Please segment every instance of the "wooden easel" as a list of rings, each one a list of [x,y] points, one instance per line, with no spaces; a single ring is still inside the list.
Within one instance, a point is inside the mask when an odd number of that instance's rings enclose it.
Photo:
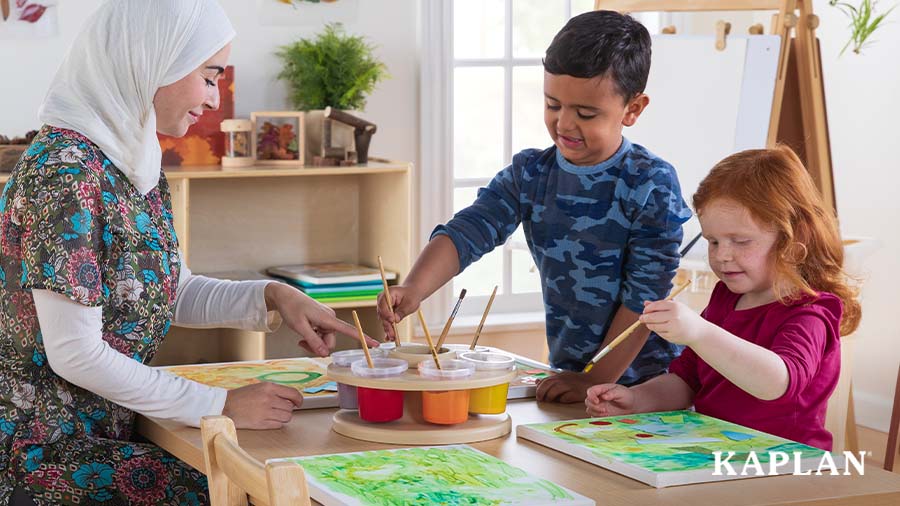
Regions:
[[[781,47],[766,146],[784,143],[794,149],[803,161],[831,211],[836,214],[836,206],[819,45],[815,32],[820,20],[812,11],[812,0],[595,0],[594,8],[631,12],[775,11],[769,33],[781,36]],[[852,339],[843,338],[841,347],[842,363],[841,378],[829,403],[829,408],[841,409],[844,413],[834,413],[829,409],[826,425],[834,435],[834,451],[846,450],[857,451],[858,444],[852,396],[851,369]],[[760,32],[751,27],[751,34]]]
[[[630,12],[777,11],[772,20],[771,34],[781,36],[781,50],[766,146],[771,147],[780,142],[791,146],[802,159],[832,212],[836,212],[835,197],[819,47],[815,32],[820,20],[812,11],[812,0],[595,0],[594,8]]]

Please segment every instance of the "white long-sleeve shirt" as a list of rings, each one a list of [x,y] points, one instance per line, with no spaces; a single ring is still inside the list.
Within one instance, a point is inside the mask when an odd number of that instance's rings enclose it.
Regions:
[[[140,414],[172,420],[198,428],[201,416],[221,414],[226,400],[227,390],[208,386],[152,368],[118,352],[102,339],[102,308],[82,305],[56,292],[34,289],[33,295],[49,366],[64,379]],[[226,327],[271,332],[281,323],[276,312],[267,312],[264,294],[265,286],[272,281],[226,281],[195,275],[182,263],[176,297],[174,325],[195,328]]]

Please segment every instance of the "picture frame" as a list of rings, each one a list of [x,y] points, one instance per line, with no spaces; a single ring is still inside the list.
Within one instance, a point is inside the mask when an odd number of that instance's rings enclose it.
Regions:
[[[251,135],[251,141],[252,157],[259,165],[292,166],[296,167],[305,165],[305,113],[301,111],[264,111],[251,113],[251,120],[253,127]]]

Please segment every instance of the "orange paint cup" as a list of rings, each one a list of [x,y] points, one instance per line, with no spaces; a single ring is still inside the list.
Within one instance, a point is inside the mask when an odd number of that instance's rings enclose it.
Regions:
[[[451,390],[438,392],[428,391],[422,391],[423,414],[423,418],[430,423],[446,425],[462,423],[468,420],[468,409],[470,397],[470,390]]]
[[[469,390],[444,390],[440,391],[422,391],[422,410],[423,418],[430,423],[446,425],[462,423],[468,420]],[[448,382],[470,377],[475,371],[474,365],[460,360],[440,360],[441,369],[437,368],[433,360],[420,362],[418,369],[421,376],[431,380]]]

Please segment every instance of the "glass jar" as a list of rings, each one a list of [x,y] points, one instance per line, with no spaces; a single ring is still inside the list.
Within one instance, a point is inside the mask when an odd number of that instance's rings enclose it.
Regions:
[[[223,167],[244,167],[253,165],[254,161],[252,156],[251,141],[252,122],[247,119],[227,119],[222,121],[220,127],[221,131],[225,133],[225,153],[222,159],[222,163]]]

